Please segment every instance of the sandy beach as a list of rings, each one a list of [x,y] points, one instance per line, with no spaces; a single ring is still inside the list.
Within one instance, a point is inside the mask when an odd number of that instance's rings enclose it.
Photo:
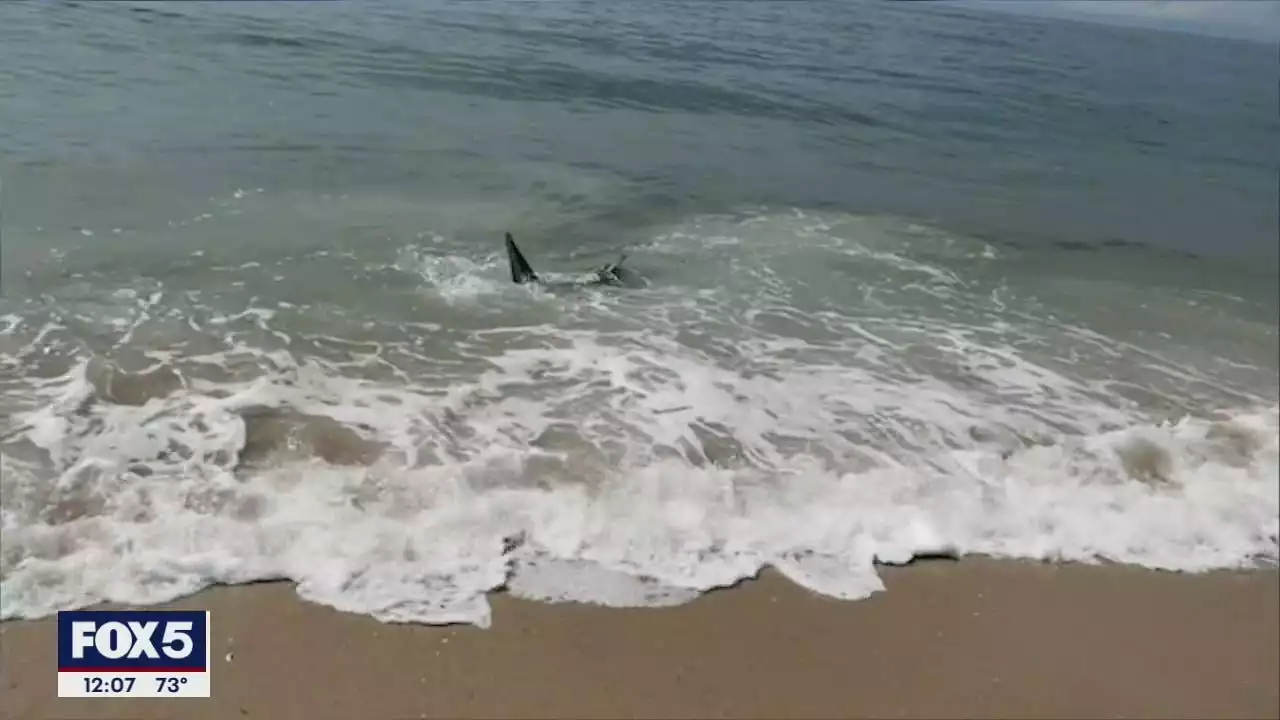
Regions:
[[[3,718],[297,718],[646,717],[1158,717],[1274,718],[1280,715],[1280,575],[1273,571],[1181,575],[1118,567],[1057,566],[967,559],[959,563],[937,562],[884,571],[889,590],[861,603],[819,598],[773,575],[670,609],[623,610],[574,605],[543,605],[495,595],[493,628],[390,625],[299,601],[287,583],[212,589],[172,605],[212,610],[214,646],[213,698],[206,700],[56,700],[53,620],[9,622],[0,627]]]

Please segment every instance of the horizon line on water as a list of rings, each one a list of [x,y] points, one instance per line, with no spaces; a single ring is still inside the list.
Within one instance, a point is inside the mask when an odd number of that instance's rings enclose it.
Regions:
[[[1006,13],[1075,21],[1115,27],[1138,28],[1268,44],[1280,43],[1280,0],[956,0],[955,4]]]

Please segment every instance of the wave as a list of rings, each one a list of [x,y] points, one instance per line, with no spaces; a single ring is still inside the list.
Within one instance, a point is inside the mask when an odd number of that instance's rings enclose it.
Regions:
[[[1172,340],[1115,339],[1034,278],[1019,285],[1005,251],[914,224],[854,216],[746,211],[740,214],[693,217],[653,231],[633,262],[657,281],[644,291],[553,294],[505,283],[498,255],[430,235],[384,258],[326,255],[325,263],[359,263],[369,298],[342,311],[298,297],[272,304],[260,287],[230,306],[158,281],[138,292],[100,286],[97,323],[79,285],[58,317],[7,313],[0,335],[8,420],[1,433],[0,618],[34,617],[99,602],[156,603],[216,584],[290,579],[304,598],[384,620],[489,625],[488,593],[501,588],[527,598],[636,607],[679,603],[773,567],[814,592],[852,600],[882,590],[876,567],[924,556],[977,554],[1053,561],[1120,562],[1185,572],[1277,562],[1280,414],[1261,365],[1211,363]],[[1218,317],[1216,348],[1229,350],[1235,326]],[[1147,321],[1187,323],[1152,308]],[[404,285],[417,294],[374,297]],[[412,300],[413,311],[383,313]]]

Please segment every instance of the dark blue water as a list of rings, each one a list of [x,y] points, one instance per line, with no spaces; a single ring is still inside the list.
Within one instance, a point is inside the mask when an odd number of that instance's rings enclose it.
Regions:
[[[627,186],[626,200],[581,198],[598,224],[648,221],[655,212],[703,211],[759,203],[906,215],[1012,242],[1133,242],[1198,254],[1276,255],[1277,149],[1280,145],[1275,50],[1263,44],[981,12],[942,4],[833,2],[417,3],[383,0],[357,3],[9,3],[0,9],[3,121],[0,125],[9,227],[91,224],[152,211],[236,185],[341,192],[384,185],[425,194],[560,193],[510,169],[521,163],[545,163],[606,176]]]

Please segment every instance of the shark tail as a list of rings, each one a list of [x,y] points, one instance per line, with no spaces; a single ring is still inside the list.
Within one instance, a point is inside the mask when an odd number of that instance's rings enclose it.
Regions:
[[[508,232],[505,236],[505,243],[511,271],[513,283],[522,284],[538,281],[538,277],[515,243],[512,235]]]

